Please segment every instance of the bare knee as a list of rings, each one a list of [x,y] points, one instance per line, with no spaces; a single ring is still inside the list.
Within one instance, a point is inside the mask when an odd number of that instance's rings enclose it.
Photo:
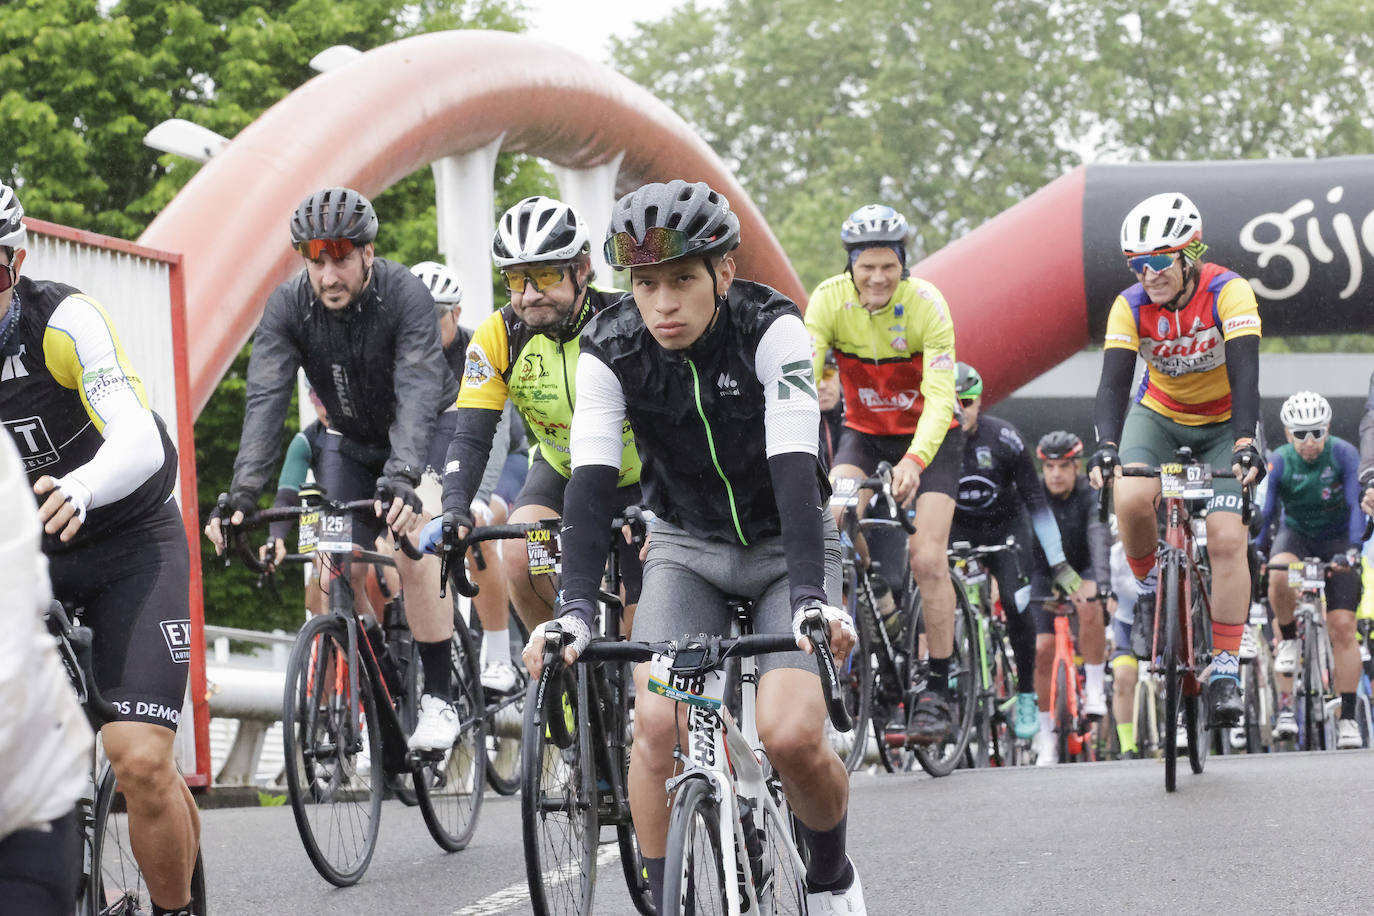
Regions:
[[[759,709],[756,713],[756,721],[760,738],[771,762],[785,773],[792,773],[815,765],[823,759],[821,752],[824,743],[823,722],[824,711],[816,703],[800,702],[781,708]]]
[[[679,715],[675,704],[658,697],[652,698],[657,702],[644,702],[647,691],[641,690],[636,706],[633,753],[637,762],[653,771],[666,773],[672,769],[674,762],[673,749],[686,734],[685,730],[679,730]]]
[[[947,556],[944,545],[936,541],[917,539],[913,542],[910,552],[913,575],[921,586],[928,589],[930,585],[948,579],[949,571]]]
[[[107,752],[121,790],[131,798],[154,798],[169,794],[169,786],[173,786],[180,777],[170,753],[170,749],[144,742],[140,743],[130,742],[107,747]]]

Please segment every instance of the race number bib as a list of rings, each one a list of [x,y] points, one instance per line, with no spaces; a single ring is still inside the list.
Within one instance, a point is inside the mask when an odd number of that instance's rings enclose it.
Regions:
[[[830,502],[831,508],[844,508],[858,506],[858,499],[859,481],[854,478],[839,478],[833,482],[833,490]]]
[[[1289,586],[1296,589],[1311,590],[1322,590],[1325,586],[1325,577],[1323,573],[1321,564],[1317,562],[1299,562],[1289,563],[1288,578]]]
[[[319,538],[320,514],[318,509],[299,515],[298,530],[298,553],[304,554],[313,552],[317,550]]]
[[[1195,464],[1183,465],[1177,463],[1163,464],[1160,469],[1162,490],[1162,497],[1167,498],[1200,499],[1210,498],[1213,494],[1212,479],[1212,469],[1208,466]]]
[[[649,691],[674,701],[707,708],[718,708],[722,706],[725,689],[725,673],[718,669],[712,669],[700,674],[685,675],[671,670],[672,659],[659,653],[652,658],[648,683]]]
[[[352,551],[353,540],[351,531],[352,523],[351,515],[344,513],[335,513],[324,511],[319,514],[318,539],[316,549],[321,552],[337,552],[348,553]]]
[[[556,574],[561,573],[561,540],[559,531],[551,527],[547,527],[527,532],[526,543],[529,571],[532,576],[551,573]]]

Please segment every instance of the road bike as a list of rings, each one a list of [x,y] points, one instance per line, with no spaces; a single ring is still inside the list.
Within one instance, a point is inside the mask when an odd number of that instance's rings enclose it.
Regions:
[[[233,547],[246,567],[262,573],[268,568],[249,546],[243,530],[283,520],[299,521],[301,552],[320,556],[328,582],[329,611],[305,621],[288,656],[282,725],[288,795],[305,851],[321,876],[336,886],[354,885],[365,873],[376,847],[386,783],[408,774],[426,826],[437,845],[448,851],[462,850],[471,840],[481,808],[485,778],[485,710],[476,655],[463,617],[455,612],[450,647],[450,674],[460,729],[452,747],[442,752],[410,751],[407,740],[416,720],[423,674],[419,653],[409,635],[402,592],[391,598],[383,622],[356,612],[350,574],[353,562],[394,568],[394,557],[352,544],[353,513],[373,513],[374,501],[333,502],[318,494],[303,493],[307,504],[262,510],[229,529]],[[413,559],[421,556],[403,536],[396,543]],[[221,515],[228,518],[227,497],[221,496]]]
[[[133,852],[126,814],[122,811],[113,768],[103,759],[98,739],[93,744],[90,757],[89,781],[75,807],[82,848],[82,873],[77,885],[76,916],[131,916],[152,912],[149,892]],[[44,619],[56,642],[58,654],[80,704],[97,737],[103,725],[115,720],[117,711],[99,692],[92,669],[92,630],[80,624],[76,607],[53,601]],[[197,849],[191,884],[191,910],[199,916],[208,914],[203,858]]]
[[[1104,716],[1088,715],[1084,710],[1086,680],[1076,648],[1071,618],[1076,614],[1076,607],[1072,601],[1060,595],[1032,597],[1032,602],[1040,602],[1042,608],[1054,618],[1054,649],[1049,701],[1055,727],[1059,763],[1091,762],[1101,759],[1105,739]],[[1089,602],[1098,604],[1104,615],[1110,597],[1108,593],[1100,592]]]
[[[1298,660],[1292,683],[1292,694],[1298,729],[1296,744],[1298,750],[1325,750],[1336,746],[1334,730],[1339,716],[1339,699],[1335,692],[1335,657],[1326,624],[1325,587],[1330,571],[1344,567],[1313,556],[1293,563],[1271,562],[1265,565],[1266,571],[1287,573],[1289,587],[1299,592],[1293,620],[1297,628]],[[1367,747],[1370,741],[1365,733],[1364,743]]]

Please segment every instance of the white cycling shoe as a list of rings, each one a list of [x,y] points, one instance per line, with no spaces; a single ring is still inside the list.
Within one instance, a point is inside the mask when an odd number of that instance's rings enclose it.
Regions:
[[[489,692],[503,695],[507,695],[514,692],[519,683],[519,674],[514,665],[509,662],[488,662],[483,667],[481,674],[481,684],[484,689]]]
[[[1279,642],[1275,652],[1273,665],[1274,673],[1292,675],[1295,671],[1297,666],[1299,647],[1296,639],[1284,639]]]
[[[843,891],[824,891],[806,894],[807,916],[867,916],[860,877],[851,860],[850,864],[853,874],[853,881],[849,888]]]
[[[1295,714],[1291,709],[1278,711],[1272,733],[1274,738],[1296,738],[1298,733]]]
[[[1107,710],[1107,703],[1104,691],[1094,691],[1090,689],[1085,692],[1082,714],[1092,717],[1105,717]]]
[[[1041,767],[1054,766],[1058,764],[1058,749],[1056,731],[1043,729],[1035,735],[1034,746],[1036,754],[1036,766]]]
[[[459,720],[457,712],[451,704],[437,696],[426,694],[421,698],[420,713],[415,730],[408,740],[410,750],[439,751],[448,751],[453,745],[459,733]]]
[[[1363,740],[1358,723],[1352,719],[1339,719],[1337,725],[1337,749],[1357,749],[1363,747]]]

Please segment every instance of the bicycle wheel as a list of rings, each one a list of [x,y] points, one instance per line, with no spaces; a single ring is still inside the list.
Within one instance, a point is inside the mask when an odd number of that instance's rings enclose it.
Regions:
[[[1188,753],[1190,766],[1194,774],[1201,774],[1204,770],[1212,737],[1208,726],[1207,711],[1201,683],[1190,677],[1197,686],[1196,690],[1183,697],[1185,724],[1188,737]],[[1192,670],[1198,674],[1206,664],[1211,656],[1211,625],[1203,597],[1200,593],[1194,596],[1190,613],[1192,636]],[[1199,580],[1196,584],[1199,589],[1205,586]],[[1221,732],[1217,732],[1218,737],[1225,739]]]
[[[1070,733],[1073,728],[1073,722],[1069,712],[1068,695],[1070,680],[1067,663],[1061,659],[1056,664],[1054,679],[1055,700],[1054,705],[1054,718],[1059,762],[1064,763],[1074,762],[1070,750]]]
[[[914,749],[915,757],[925,771],[933,776],[946,776],[953,770],[963,756],[972,736],[977,697],[975,647],[976,624],[962,589],[957,583],[952,583],[956,600],[954,616],[954,650],[950,660],[949,687],[952,727],[949,737],[942,742],[926,745],[917,745]],[[916,644],[914,639],[909,643],[910,657],[915,657]]]
[[[664,916],[700,916],[729,913],[726,881],[736,879],[734,862],[727,869],[720,836],[719,805],[713,798],[712,785],[702,779],[691,779],[677,789],[670,812],[664,873]]]
[[[762,812],[755,812],[754,819],[763,849],[761,872],[756,881],[759,891],[760,912],[773,916],[804,916],[807,912],[805,897],[805,851],[797,840],[794,818],[775,778],[770,778],[768,782],[770,794],[778,808],[778,817],[765,807]]]
[[[514,795],[519,789],[521,776],[521,734],[525,692],[522,686],[515,695],[497,698],[495,702],[488,702],[485,735],[487,754],[486,776],[488,784],[498,794],[504,796]],[[529,632],[512,609],[509,613],[508,631],[523,647]],[[469,629],[473,647],[481,648],[481,622],[474,613]],[[523,677],[525,670],[517,658],[516,667]]]
[[[453,633],[450,642],[450,675],[454,693],[453,704],[458,713],[459,730],[455,743],[440,761],[427,764],[413,774],[417,800],[426,825],[435,842],[446,851],[459,851],[469,843],[478,821],[486,782],[486,707],[480,679],[479,661],[463,618],[455,612]]]
[[[873,699],[874,679],[871,654],[872,648],[878,639],[873,628],[878,625],[873,611],[866,601],[858,601],[856,605],[858,643],[846,661],[844,668],[838,671],[841,691],[847,708],[853,720],[853,726],[849,732],[838,732],[827,718],[824,728],[827,740],[851,773],[862,764],[866,751]]]
[[[106,764],[99,780],[94,809],[92,856],[90,867],[91,880],[86,886],[90,899],[81,903],[78,913],[99,916],[151,912],[152,906],[147,887],[133,852],[128,830],[127,814],[115,811],[116,779],[112,768]],[[207,913],[204,866],[201,852],[197,851],[191,882],[192,911],[199,916]]]
[[[1243,692],[1244,696],[1244,718],[1245,749],[1248,755],[1259,753],[1263,750],[1261,728],[1263,714],[1262,709],[1263,705],[1260,693],[1259,664],[1258,658],[1248,660],[1245,664]]]
[[[384,789],[383,753],[378,717],[365,668],[357,670],[359,696],[353,696],[347,669],[348,631],[346,623],[335,616],[320,616],[306,622],[293,645],[288,662],[283,716],[283,737],[288,793],[302,842],[315,869],[330,883],[344,887],[356,883],[366,870],[376,846]]]
[[[599,827],[585,677],[572,678],[566,671],[547,672],[527,689],[522,744],[523,766],[521,792],[522,835],[532,910],[539,916],[558,914],[591,914]],[[562,721],[551,731],[549,721],[550,711]],[[571,739],[564,748],[554,739],[554,733]]]
[[[604,728],[595,729],[593,735],[594,746],[606,748],[606,763],[618,771],[620,787],[627,786],[631,731],[628,720],[629,700],[628,684],[632,681],[632,666],[628,663],[607,662],[598,667],[605,673],[601,682],[607,689],[602,694]],[[656,916],[636,834],[631,820],[627,817],[615,824],[622,868],[629,894],[637,911],[645,916]],[[611,798],[609,792],[602,792],[604,805],[614,806],[619,799]]]
[[[1165,628],[1164,667],[1165,718],[1161,725],[1165,770],[1165,787],[1168,792],[1175,792],[1178,749],[1177,739],[1182,688],[1182,676],[1179,666],[1179,657],[1181,637],[1179,622],[1179,570],[1175,564],[1167,561],[1160,570],[1159,585],[1163,603],[1161,611]]]
[[[1141,670],[1139,676],[1142,680],[1138,683],[1135,691],[1134,718],[1134,732],[1138,753],[1141,758],[1156,756],[1159,750],[1157,727],[1158,709],[1156,696],[1142,679],[1152,676]]]
[[[895,657],[891,660],[896,672],[895,683],[874,682],[881,690],[882,702],[874,705],[871,715],[878,759],[884,770],[889,773],[911,770],[915,760],[906,743],[904,705],[910,702],[919,686],[924,684],[926,668],[916,652],[923,623],[920,619],[920,595],[912,580],[908,577],[901,614],[903,628],[898,638],[892,639]]]

